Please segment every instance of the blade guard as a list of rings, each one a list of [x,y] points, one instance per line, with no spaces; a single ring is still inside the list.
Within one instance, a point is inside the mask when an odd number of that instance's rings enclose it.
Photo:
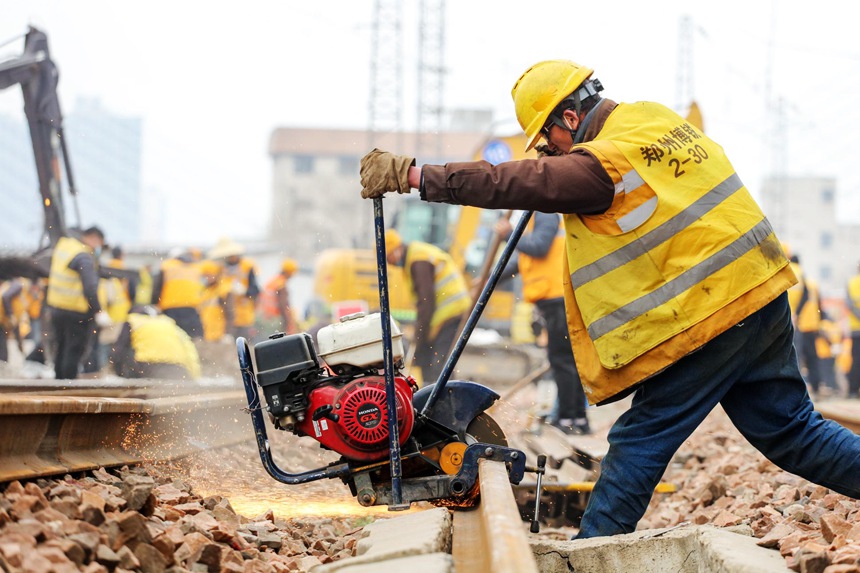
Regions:
[[[452,380],[447,383],[444,392],[440,394],[429,416],[435,422],[451,430],[455,431],[461,440],[465,440],[466,430],[473,419],[491,406],[501,396],[491,389],[475,382],[456,380]],[[422,388],[413,395],[413,405],[416,411],[421,411],[426,402],[432,394],[434,385],[430,385]]]

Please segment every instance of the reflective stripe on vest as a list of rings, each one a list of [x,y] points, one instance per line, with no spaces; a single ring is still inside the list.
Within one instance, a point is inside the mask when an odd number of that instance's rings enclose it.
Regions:
[[[558,231],[546,255],[540,258],[531,257],[521,252],[518,253],[518,267],[523,283],[522,294],[525,301],[533,303],[540,300],[548,300],[562,297],[564,293],[563,279],[564,275],[564,228],[562,219],[559,217]],[[527,224],[527,231],[532,232],[534,225],[534,217]]]
[[[580,145],[597,157],[620,190],[607,212],[597,216],[565,215],[571,286],[589,336],[603,367],[616,370],[672,337],[717,313],[720,309],[775,276],[788,263],[766,218],[733,170],[721,147],[663,105],[642,102],[635,104],[620,104],[610,115],[595,141]]]
[[[450,256],[446,252],[431,244],[419,242],[414,242],[408,244],[405,264],[405,268],[409,269],[413,263],[420,261],[430,262],[434,267],[435,311],[431,320],[431,339],[437,335],[440,327],[447,321],[469,311],[471,307],[471,300],[465,280]],[[403,273],[405,281],[410,291],[415,292],[412,283],[411,273],[407,271]]]
[[[83,242],[71,237],[62,237],[56,244],[52,255],[47,294],[47,304],[52,307],[87,314],[90,310],[89,305],[84,295],[82,282],[79,273],[68,266],[78,254],[92,252]]]

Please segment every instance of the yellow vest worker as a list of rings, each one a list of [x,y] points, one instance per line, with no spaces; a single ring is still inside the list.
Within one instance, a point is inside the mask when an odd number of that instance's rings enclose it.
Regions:
[[[797,363],[787,289],[797,281],[777,237],[720,146],[692,124],[662,105],[650,102],[618,103],[599,96],[603,87],[590,69],[568,60],[547,60],[532,65],[519,77],[512,90],[517,118],[532,148],[542,137],[547,142],[545,158],[492,163],[477,161],[418,166],[414,159],[375,149],[361,159],[361,197],[375,199],[389,192],[418,188],[421,200],[498,209],[520,209],[564,213],[569,281],[565,288],[569,329],[579,370],[592,402],[598,404],[632,394],[632,400],[608,434],[609,447],[579,527],[577,540],[634,532],[675,452],[717,406],[721,406],[738,430],[770,460],[786,471],[847,496],[860,499],[860,436],[816,413]],[[570,13],[573,26],[589,24]],[[810,75],[806,69],[797,73],[801,83]]]
[[[178,252],[171,258],[162,263],[160,273],[154,282],[153,289],[153,301],[164,314],[175,320],[177,324],[193,338],[202,338],[203,330],[198,308],[202,300],[203,278],[199,263],[192,261],[189,252]]]
[[[157,302],[159,307],[163,311],[169,309],[184,307],[196,307],[200,303],[202,291],[202,275],[198,263],[185,261],[175,257],[164,262],[161,267],[161,291]]]
[[[417,262],[429,262],[435,271],[433,288],[435,309],[430,320],[430,340],[436,337],[442,324],[452,319],[457,319],[471,310],[471,303],[466,282],[449,255],[441,249],[431,244],[419,242],[412,242],[407,245],[405,265],[407,269]],[[412,275],[407,272],[404,276],[404,281],[411,291],[416,291]]]
[[[111,361],[117,374],[124,377],[181,378],[194,379],[199,378],[201,371],[199,356],[192,340],[170,317],[163,315],[151,315],[140,312],[130,313],[111,355]]]
[[[566,293],[569,326],[584,388],[592,403],[599,403],[652,375],[701,346],[775,298],[796,280],[772,228],[724,155],[722,148],[668,109],[655,103],[620,104],[607,120],[597,139],[580,145],[598,158],[615,183],[617,192],[611,207],[601,216],[565,215],[568,266],[571,273]],[[673,165],[662,147],[660,162],[652,145],[663,140],[669,149],[689,141],[689,163]],[[698,238],[704,232],[722,239],[703,246]],[[709,264],[693,264],[704,259]]]
[[[93,253],[86,245],[74,237],[63,237],[57,242],[52,255],[47,294],[47,304],[54,308],[72,311],[84,314],[90,312],[90,306],[84,294],[83,284],[79,273],[68,266],[76,256],[82,253]]]
[[[404,243],[396,230],[390,229],[385,233],[386,253],[389,264],[403,268],[403,283],[406,291],[414,294],[416,302],[416,317],[413,340],[414,347],[413,364],[419,369],[422,383],[431,383],[437,380],[456,337],[462,318],[471,310],[471,300],[465,279],[448,253],[430,244],[421,242]]]
[[[115,323],[120,324],[124,322],[132,305],[129,288],[128,279],[112,278],[101,278],[99,284],[99,299],[102,306]],[[107,262],[105,266],[111,268],[124,269],[125,265],[122,260],[116,259],[112,259]]]
[[[565,236],[563,222],[559,219],[558,230],[546,255],[542,257],[532,257],[520,250],[518,254],[518,265],[523,284],[522,291],[523,298],[528,302],[534,303],[538,301],[564,297],[563,283],[564,271]],[[529,222],[526,228],[527,233],[532,232],[535,226],[535,217],[540,215],[536,213]]]
[[[204,286],[201,304],[198,308],[203,328],[203,338],[207,341],[220,341],[226,335],[226,319],[224,307],[229,290],[229,284],[220,280],[221,266],[217,263],[208,260],[200,263],[204,278]]]
[[[222,281],[229,284],[230,295],[228,305],[233,312],[232,323],[235,328],[247,329],[255,325],[256,315],[256,298],[259,292],[259,288],[256,281],[256,270],[254,262],[246,258],[242,258],[233,263],[228,259],[223,269]]]
[[[110,317],[101,308],[98,298],[98,257],[104,244],[104,233],[97,227],[91,227],[81,232],[80,238],[62,237],[53,248],[46,301],[50,309],[50,325],[54,343],[53,354],[55,375],[56,379],[73,379],[77,378],[86,353],[90,348],[91,339],[99,328],[106,328],[112,324]],[[87,363],[91,366],[97,364],[94,360]]]

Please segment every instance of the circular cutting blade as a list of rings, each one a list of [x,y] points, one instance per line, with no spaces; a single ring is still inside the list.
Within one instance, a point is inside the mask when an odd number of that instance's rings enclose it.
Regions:
[[[469,424],[466,431],[466,444],[481,443],[485,443],[504,446],[509,445],[504,432],[499,425],[494,419],[484,412],[476,416]]]

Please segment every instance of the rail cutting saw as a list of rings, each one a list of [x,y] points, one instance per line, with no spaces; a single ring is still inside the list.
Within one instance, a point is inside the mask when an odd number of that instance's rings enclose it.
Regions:
[[[269,475],[285,484],[298,484],[323,479],[342,479],[362,506],[387,505],[390,510],[406,509],[416,501],[428,501],[443,505],[474,505],[478,490],[478,464],[481,458],[505,463],[511,484],[519,484],[527,470],[543,475],[542,459],[535,468],[527,467],[525,453],[508,446],[504,432],[486,411],[500,396],[491,389],[473,381],[448,380],[532,213],[524,213],[494,268],[437,381],[419,389],[414,379],[404,373],[402,336],[389,311],[382,197],[374,200],[376,250],[380,300],[380,313],[351,315],[318,331],[318,350],[309,334],[275,334],[252,347],[245,338],[236,339],[239,362],[261,460]],[[275,429],[316,439],[322,447],[338,453],[341,458],[325,467],[298,473],[284,472],[273,459],[267,432],[266,417]]]

